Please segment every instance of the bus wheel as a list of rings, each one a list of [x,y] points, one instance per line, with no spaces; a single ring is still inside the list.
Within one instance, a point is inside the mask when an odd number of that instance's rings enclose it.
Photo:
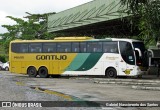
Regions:
[[[50,75],[48,75],[48,71],[46,67],[40,67],[38,71],[39,76],[42,78],[46,78]]]
[[[108,78],[116,78],[117,76],[117,72],[114,68],[110,68],[106,70],[106,73],[105,73]]]
[[[29,76],[30,77],[36,77],[37,75],[37,71],[35,67],[29,67],[27,71],[27,73]]]

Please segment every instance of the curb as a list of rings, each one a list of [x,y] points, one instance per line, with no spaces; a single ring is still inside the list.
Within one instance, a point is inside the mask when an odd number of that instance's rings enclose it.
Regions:
[[[148,83],[150,82],[115,82],[111,81],[113,82],[109,81],[111,82],[107,81],[109,82],[98,81],[94,81],[94,83],[105,84],[119,84],[132,85],[156,85],[158,84],[154,82]]]
[[[150,87],[138,86],[132,86],[132,89],[145,90],[155,90],[160,91],[160,87]]]
[[[160,80],[144,80],[146,79],[142,80],[138,80],[128,79],[93,79],[93,80],[106,81],[115,81],[128,82],[133,82],[146,83],[160,83]]]
[[[117,81],[122,82],[130,82],[143,83],[160,83],[160,80],[158,79],[153,79],[155,80],[151,79],[139,79],[141,80],[137,79],[139,80],[133,79],[111,79],[97,78],[70,78],[73,79],[86,80],[98,81],[101,82],[99,81],[113,82],[119,82]]]
[[[127,82],[112,82],[114,81],[110,82],[104,82],[98,81],[94,81],[94,83],[101,84],[118,84],[129,85],[133,85],[131,87],[132,89],[143,90],[151,90],[160,91],[160,86],[158,85],[156,84],[158,83],[141,83]],[[155,86],[156,87],[151,87],[151,86]],[[145,85],[146,85],[146,86],[145,87]]]

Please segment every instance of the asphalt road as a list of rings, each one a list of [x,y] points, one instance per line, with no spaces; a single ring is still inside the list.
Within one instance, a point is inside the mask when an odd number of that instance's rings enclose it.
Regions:
[[[160,101],[160,91],[157,89],[145,90],[147,89],[138,89],[132,87],[134,86],[152,87],[159,88],[160,86],[160,80],[158,79],[149,79],[145,80],[141,79],[113,79],[86,77],[71,77],[49,78],[29,78],[29,77],[25,75],[13,74],[9,72],[5,71],[0,71],[0,100],[3,101],[53,101],[50,103],[54,103],[56,101],[64,101],[62,102],[71,101],[94,101],[97,103],[96,104],[101,102],[98,101]],[[125,109],[130,110],[157,110],[160,108],[158,107],[103,107],[105,106],[99,107],[74,107],[70,106],[72,107],[58,107],[54,108],[54,109],[61,110],[78,110],[76,109],[84,110],[82,109],[89,110],[93,110],[97,109],[102,110],[121,110]],[[53,109],[53,107],[42,107],[44,108],[42,108],[38,107],[33,109],[44,110]],[[16,107],[14,108],[1,108],[4,109],[22,109],[21,107]],[[32,109],[34,108],[30,108],[26,107],[28,108],[22,108],[25,109]]]

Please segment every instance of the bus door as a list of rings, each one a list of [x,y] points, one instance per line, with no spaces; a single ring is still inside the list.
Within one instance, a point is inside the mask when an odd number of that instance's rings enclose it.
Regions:
[[[127,65],[125,61],[124,62],[123,58],[120,57],[119,61],[120,60],[118,63],[118,73],[116,74],[121,75],[125,75],[125,70],[127,69]]]
[[[119,44],[120,51],[121,57],[120,64],[119,62],[120,75],[132,75],[136,72],[134,72],[135,70],[134,66],[135,68],[135,62],[134,51],[130,42],[122,41],[120,41]]]

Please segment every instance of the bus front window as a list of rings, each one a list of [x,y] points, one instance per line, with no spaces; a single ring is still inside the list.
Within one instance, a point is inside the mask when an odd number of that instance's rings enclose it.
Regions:
[[[131,43],[123,41],[120,41],[119,43],[121,55],[124,61],[129,64],[131,65],[135,65],[135,59],[133,49]]]

